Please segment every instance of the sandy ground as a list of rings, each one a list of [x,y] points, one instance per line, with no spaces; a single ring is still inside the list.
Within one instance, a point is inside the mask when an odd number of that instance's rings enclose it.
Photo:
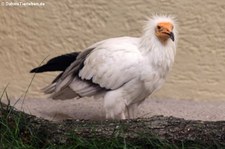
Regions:
[[[11,100],[11,105],[14,105],[17,109],[25,112],[31,114],[47,119],[56,121],[66,119],[97,119],[104,119],[105,117],[103,106],[103,99],[81,98],[83,99],[64,100],[64,101],[60,100],[42,99],[31,99],[19,100],[15,105],[16,99]],[[203,101],[185,100],[163,99],[148,99],[140,105],[138,111],[138,117],[150,117],[154,115],[174,116],[176,117],[194,120],[216,121],[221,120],[225,120],[225,101]]]

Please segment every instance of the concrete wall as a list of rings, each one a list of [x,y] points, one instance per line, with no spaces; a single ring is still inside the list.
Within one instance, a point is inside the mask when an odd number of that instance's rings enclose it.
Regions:
[[[18,97],[24,93],[33,77],[29,72],[30,69],[39,65],[41,61],[48,56],[48,59],[57,55],[77,50],[81,50],[86,47],[100,40],[112,37],[128,35],[131,36],[140,36],[145,18],[153,13],[163,13],[175,15],[179,23],[179,38],[178,49],[175,64],[165,86],[158,92],[154,95],[158,98],[199,99],[225,99],[225,18],[225,0],[219,0],[215,1],[211,0],[190,0],[186,1],[176,0],[103,0],[69,0],[65,1],[59,0],[48,0],[43,7],[25,7],[13,6],[15,7],[3,6],[0,7],[0,89],[1,92],[8,83],[9,85],[7,91],[10,96]],[[29,97],[38,97],[42,96],[39,89],[51,82],[56,73],[48,73],[35,76],[28,94]]]

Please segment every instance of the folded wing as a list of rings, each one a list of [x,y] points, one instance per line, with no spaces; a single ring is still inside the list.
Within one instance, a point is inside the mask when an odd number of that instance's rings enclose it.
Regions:
[[[94,48],[93,46],[78,55],[77,58],[54,83],[50,85],[52,90],[49,91],[49,88],[46,89],[47,93],[51,93],[53,98],[67,90],[70,89],[74,92],[74,97],[79,96],[91,96],[96,94],[101,91],[112,90],[119,88],[128,82],[135,78],[139,76],[140,61],[142,60],[142,56],[140,52],[137,47],[137,43],[136,38],[132,38],[124,37],[125,39],[116,38],[107,40],[98,44]]]

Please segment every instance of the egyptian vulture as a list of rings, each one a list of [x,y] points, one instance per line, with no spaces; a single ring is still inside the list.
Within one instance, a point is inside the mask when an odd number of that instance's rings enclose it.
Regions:
[[[42,66],[33,69],[30,73],[37,73],[49,71],[62,71],[54,80],[50,85],[44,88],[44,92],[51,95],[49,96],[53,99],[69,99],[77,97],[104,95],[104,107],[107,119],[119,119],[134,118],[138,105],[142,102],[150,95],[161,87],[165,81],[166,77],[172,66],[176,52],[177,35],[176,24],[173,17],[167,16],[152,16],[146,23],[142,36],[138,38],[132,37],[120,37],[107,39],[96,43],[85,49],[81,52],[75,52],[59,56],[52,59]]]

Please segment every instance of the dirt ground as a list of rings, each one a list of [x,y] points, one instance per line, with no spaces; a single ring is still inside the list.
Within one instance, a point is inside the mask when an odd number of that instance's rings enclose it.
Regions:
[[[105,119],[105,116],[103,106],[103,99],[84,98],[79,99],[65,100],[64,101],[60,100],[42,99],[30,99],[20,100],[16,103],[17,99],[11,99],[11,105],[13,105],[18,109],[30,114],[50,120],[56,121],[66,119],[93,119],[97,120],[101,119]],[[153,99],[149,98],[139,106],[138,113],[138,117],[150,117],[156,115],[173,116],[186,119],[197,120],[212,121],[225,120],[225,101],[214,100],[206,101],[183,100],[167,99]],[[6,103],[5,99],[2,101]]]

